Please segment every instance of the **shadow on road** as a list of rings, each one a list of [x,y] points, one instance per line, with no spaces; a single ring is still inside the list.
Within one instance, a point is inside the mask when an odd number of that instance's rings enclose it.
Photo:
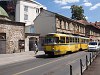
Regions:
[[[61,56],[62,55],[57,56],[59,55],[55,56],[51,56],[43,54],[44,55],[38,55],[34,56],[37,58],[41,58],[45,59],[50,58],[56,58]]]

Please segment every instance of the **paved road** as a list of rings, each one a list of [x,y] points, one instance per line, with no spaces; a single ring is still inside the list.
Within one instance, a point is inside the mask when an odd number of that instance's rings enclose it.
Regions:
[[[82,51],[81,52],[77,52],[72,54],[67,55],[58,57],[54,57],[53,59],[53,57],[49,57],[44,55],[40,55],[36,56],[36,58],[34,59],[22,62],[9,65],[1,66],[0,69],[0,75],[70,75],[70,70],[69,66],[72,65],[73,73],[75,75],[80,75],[80,68],[79,64],[80,66],[80,61],[78,60],[82,59],[83,61],[83,63],[85,63],[85,59],[84,59],[87,54],[89,58],[89,54],[91,53]]]

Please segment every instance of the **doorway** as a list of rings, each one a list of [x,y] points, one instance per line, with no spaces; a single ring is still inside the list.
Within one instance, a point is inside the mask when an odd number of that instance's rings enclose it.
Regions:
[[[0,33],[0,54],[5,54],[6,52],[6,33]]]

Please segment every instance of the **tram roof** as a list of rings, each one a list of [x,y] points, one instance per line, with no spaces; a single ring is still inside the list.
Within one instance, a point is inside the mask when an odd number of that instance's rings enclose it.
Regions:
[[[67,34],[57,33],[49,33],[46,35],[51,35],[62,36],[74,37],[75,36]]]
[[[89,39],[90,38],[80,36],[76,36],[67,34],[57,33],[48,33],[47,35],[60,36],[62,36],[73,37],[85,39]]]
[[[86,39],[90,39],[86,37],[81,37],[79,38]]]

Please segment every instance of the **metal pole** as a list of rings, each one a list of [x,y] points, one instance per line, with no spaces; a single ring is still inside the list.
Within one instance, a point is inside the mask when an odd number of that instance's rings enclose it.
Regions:
[[[91,64],[91,52],[90,54],[90,66]]]
[[[83,75],[82,72],[82,60],[80,58],[80,63],[81,75]]]
[[[70,64],[70,75],[72,75],[72,66]]]
[[[88,67],[88,58],[86,54],[86,70]]]
[[[92,59],[93,57],[93,51],[92,53]]]

